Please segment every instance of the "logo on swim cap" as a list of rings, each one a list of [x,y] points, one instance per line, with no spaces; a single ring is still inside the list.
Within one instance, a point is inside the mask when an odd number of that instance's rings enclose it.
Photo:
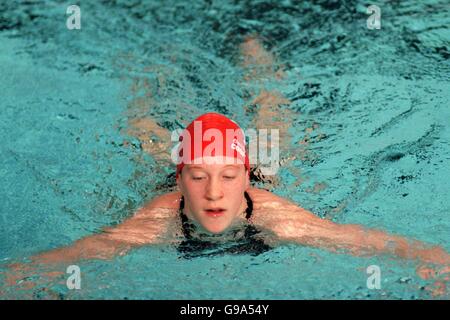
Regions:
[[[245,151],[245,138],[242,130],[237,123],[223,115],[216,113],[207,113],[192,121],[182,132],[179,138],[180,144],[177,150],[174,158],[174,154],[172,154],[172,160],[176,160],[177,166],[177,178],[185,164],[193,164],[210,163],[208,158],[216,158],[214,163],[230,163],[229,159],[233,158],[237,164],[244,164],[248,172],[250,171],[249,159]]]
[[[237,139],[233,139],[231,146],[232,149],[237,151],[242,155],[240,156],[245,157],[246,153],[245,152],[245,148]]]
[[[261,128],[257,130],[247,128],[245,132],[249,140],[247,152],[246,139],[243,131],[236,122],[223,115],[215,113],[207,113],[197,118],[188,125],[185,130],[179,129],[172,131],[171,142],[179,141],[172,149],[171,156],[173,162],[177,165],[176,175],[177,179],[185,164],[244,164],[247,170],[247,174],[250,174],[250,163],[256,165],[263,175],[275,175],[279,167],[279,129],[270,129],[270,139],[268,135],[268,129]]]

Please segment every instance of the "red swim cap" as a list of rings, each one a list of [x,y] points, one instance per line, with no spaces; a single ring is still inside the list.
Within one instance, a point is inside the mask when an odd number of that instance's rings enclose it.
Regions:
[[[181,142],[178,151],[178,161],[176,173],[177,179],[185,163],[197,163],[193,160],[208,156],[225,156],[239,160],[234,163],[240,163],[244,164],[247,170],[248,175],[250,171],[249,158],[246,151],[245,144],[245,136],[238,124],[225,116],[221,114],[211,112],[201,115],[190,123],[180,136],[179,141]]]

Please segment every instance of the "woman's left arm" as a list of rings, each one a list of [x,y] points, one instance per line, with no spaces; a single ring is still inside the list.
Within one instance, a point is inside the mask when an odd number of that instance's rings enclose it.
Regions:
[[[406,259],[417,259],[423,262],[444,265],[450,265],[450,255],[439,246],[428,245],[419,241],[405,238],[400,236],[389,234],[379,230],[369,229],[359,225],[351,224],[337,224],[326,219],[322,219],[303,209],[300,208],[295,211],[288,213],[283,221],[273,226],[273,231],[279,236],[281,240],[292,241],[304,244],[326,248],[335,251],[343,250],[355,255],[373,255],[383,253],[391,254]]]
[[[255,215],[254,222],[271,231],[283,242],[293,242],[311,246],[324,248],[336,252],[345,252],[355,255],[364,256],[384,253],[391,254],[406,259],[417,259],[426,263],[450,266],[450,255],[442,248],[436,245],[429,245],[422,242],[387,233],[379,230],[370,229],[354,224],[338,224],[326,219],[321,218],[289,201],[266,191],[259,190],[253,193],[259,200],[259,210],[261,214]]]

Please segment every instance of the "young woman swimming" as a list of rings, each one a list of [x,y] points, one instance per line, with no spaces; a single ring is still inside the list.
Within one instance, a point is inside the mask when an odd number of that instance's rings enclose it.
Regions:
[[[336,252],[345,252],[356,255],[371,255],[385,253],[408,259],[415,259],[426,263],[438,265],[437,272],[427,267],[418,270],[419,275],[424,278],[450,273],[450,255],[440,247],[427,245],[420,242],[374,230],[370,230],[358,225],[344,225],[320,218],[290,201],[265,190],[251,187],[249,179],[250,168],[247,154],[243,156],[237,151],[228,155],[225,150],[211,157],[201,157],[199,163],[192,163],[196,158],[184,157],[187,163],[182,162],[177,165],[177,180],[178,191],[162,195],[148,202],[131,217],[114,227],[105,228],[103,232],[78,240],[72,245],[40,254],[31,258],[34,264],[68,264],[83,259],[109,259],[117,255],[122,255],[134,247],[151,244],[176,244],[180,253],[187,257],[218,253],[234,253],[259,254],[285,242],[324,248]],[[241,46],[241,53],[246,74],[245,81],[261,82],[267,78],[279,78],[283,76],[281,69],[274,74],[273,56],[264,49],[257,37],[247,37]],[[260,106],[254,121],[256,127],[285,129],[285,121],[273,122],[273,116],[283,113],[280,104],[290,104],[288,100],[277,92],[262,90],[251,102]],[[150,132],[164,142],[157,145],[147,145],[146,151],[159,160],[168,161],[169,156],[163,152],[169,144],[170,133],[150,118],[133,120],[129,125],[136,130],[128,133],[135,136],[144,144]],[[204,134],[207,129],[216,129],[226,134],[226,129],[239,129],[236,123],[220,114],[205,114],[192,122],[186,129],[193,129],[195,121],[201,121]],[[9,278],[11,285],[34,270],[32,265],[11,265],[14,272]],[[190,156],[195,155],[195,146],[199,147],[203,154],[210,141],[191,141],[184,149],[191,149]],[[237,144],[246,145],[241,136]],[[231,142],[225,141],[224,146]]]
[[[184,131],[194,133],[194,123],[200,123],[202,128],[202,140],[188,139],[180,144],[182,153],[190,155],[177,165],[177,180],[178,191],[159,196],[147,203],[131,217],[114,227],[106,228],[102,233],[86,237],[77,241],[73,245],[37,255],[31,259],[37,263],[67,263],[83,259],[109,259],[118,254],[124,254],[133,247],[150,244],[181,242],[182,246],[188,246],[182,241],[193,240],[192,233],[203,234],[211,241],[214,237],[228,232],[241,233],[244,238],[257,235],[257,240],[264,240],[257,252],[284,243],[295,243],[358,255],[370,255],[382,253],[392,254],[402,258],[420,260],[424,262],[446,266],[450,265],[450,255],[438,246],[431,246],[380,231],[367,229],[359,225],[339,224],[320,218],[290,201],[265,190],[250,187],[249,174],[250,169],[248,155],[238,152],[236,146],[245,146],[244,136],[227,138],[226,130],[240,130],[236,123],[224,116],[216,113],[207,113],[194,120]],[[212,142],[203,139],[204,133],[211,129],[224,136],[223,150],[213,149],[212,156],[203,156]],[[194,158],[196,147],[203,152],[200,158]],[[227,145],[234,145],[227,152]]]
[[[250,168],[248,155],[245,151],[245,140],[243,135],[227,136],[227,131],[240,132],[239,126],[225,116],[215,113],[207,113],[194,120],[184,131],[183,139],[178,150],[180,155],[176,173],[177,191],[159,196],[147,203],[131,217],[114,227],[105,228],[103,232],[76,241],[73,245],[42,253],[31,258],[32,263],[28,265],[11,265],[12,272],[7,279],[10,285],[16,284],[19,279],[33,271],[34,264],[69,264],[85,259],[109,259],[122,254],[135,247],[153,244],[177,244],[179,252],[188,257],[199,255],[225,243],[226,250],[219,252],[258,254],[282,244],[293,243],[322,248],[335,252],[341,252],[365,256],[385,253],[408,259],[414,259],[438,266],[440,277],[450,271],[450,255],[438,246],[431,246],[380,231],[367,229],[359,225],[339,224],[320,218],[290,201],[267,191],[250,186],[249,175]],[[211,135],[205,139],[210,131],[215,132],[215,142],[218,136],[224,137],[220,148],[211,148]],[[437,275],[434,269],[425,268],[418,271],[423,278]],[[196,123],[201,125],[201,135],[195,134]],[[199,149],[201,156],[197,157]]]

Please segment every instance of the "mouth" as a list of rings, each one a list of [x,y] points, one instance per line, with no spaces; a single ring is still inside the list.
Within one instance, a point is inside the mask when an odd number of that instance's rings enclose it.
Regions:
[[[226,209],[222,208],[208,208],[210,209],[205,209],[204,211],[206,214],[207,215],[211,217],[217,217],[221,216],[225,213]]]

